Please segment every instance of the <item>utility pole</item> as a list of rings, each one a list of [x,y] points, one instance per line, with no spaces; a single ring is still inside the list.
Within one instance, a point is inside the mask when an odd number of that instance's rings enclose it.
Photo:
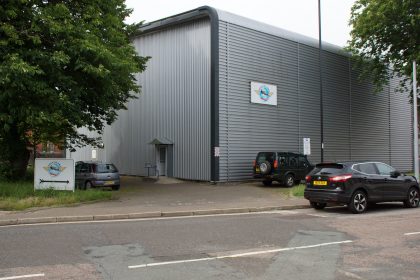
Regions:
[[[319,65],[320,85],[320,122],[321,150],[321,162],[325,161],[324,160],[324,139],[323,112],[323,71],[322,60],[323,62],[322,55],[322,51],[321,20],[321,0],[318,0],[318,13],[319,33]]]
[[[413,78],[412,82],[413,86],[413,118],[414,140],[414,171],[416,179],[419,180],[419,155],[418,144],[419,146],[418,139],[418,118],[417,97],[417,88],[416,73],[417,75],[416,66],[416,62],[414,59],[413,64]]]

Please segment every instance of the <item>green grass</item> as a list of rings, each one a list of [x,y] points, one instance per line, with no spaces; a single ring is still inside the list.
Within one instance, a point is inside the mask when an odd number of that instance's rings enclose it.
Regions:
[[[296,186],[295,186],[290,190],[292,195],[296,197],[303,197],[304,195],[305,186],[307,185],[304,184],[300,184]]]
[[[33,182],[30,180],[21,180],[23,181],[11,182],[0,181],[0,210],[23,210],[28,208],[37,207],[65,206],[77,203],[85,202],[100,201],[112,199],[112,192],[100,190],[90,190],[86,191],[78,190],[74,192],[68,191],[59,191],[51,189],[41,190],[34,190]]]
[[[287,198],[299,197],[303,197],[304,194],[305,184],[304,184],[295,185],[295,186],[291,188],[288,188],[284,186],[275,186],[275,192],[276,192],[280,193],[282,197]]]

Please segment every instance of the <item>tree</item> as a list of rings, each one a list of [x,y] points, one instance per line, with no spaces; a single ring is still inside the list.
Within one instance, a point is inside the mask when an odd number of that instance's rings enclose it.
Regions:
[[[6,0],[0,4],[0,147],[0,164],[8,177],[17,178],[25,173],[29,155],[28,148],[38,143],[49,141],[56,143],[64,143],[68,147],[97,143],[98,139],[91,138],[78,133],[77,129],[83,126],[100,133],[106,124],[111,124],[117,117],[118,110],[126,109],[125,105],[129,99],[136,97],[140,89],[135,80],[135,73],[143,72],[148,58],[139,56],[129,38],[138,30],[138,24],[127,24],[123,21],[132,11],[125,6],[124,0]]]
[[[357,0],[354,4],[351,11],[350,25],[352,25],[351,38],[349,42],[348,49],[353,53],[357,65],[361,66],[363,76],[372,78],[378,91],[382,89],[388,82],[391,77],[395,75],[401,77],[400,89],[407,89],[408,81],[412,76],[412,60],[420,62],[420,21],[419,4],[418,0]],[[419,66],[416,74],[419,81]]]

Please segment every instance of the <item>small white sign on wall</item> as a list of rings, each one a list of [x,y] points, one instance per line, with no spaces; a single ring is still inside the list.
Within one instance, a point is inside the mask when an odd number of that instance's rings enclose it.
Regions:
[[[220,147],[214,147],[214,157],[220,157]]]
[[[274,85],[255,82],[251,82],[251,103],[255,103],[262,104],[277,106],[277,86]]]
[[[34,189],[47,189],[52,188],[56,190],[65,190],[74,191],[75,183],[75,165],[73,159],[66,159],[40,158],[35,159],[34,182]]]
[[[303,138],[303,154],[306,155],[310,155],[311,153],[311,147],[310,138]]]
[[[91,156],[92,160],[96,160],[97,158],[97,150],[96,149],[92,149],[91,152]]]

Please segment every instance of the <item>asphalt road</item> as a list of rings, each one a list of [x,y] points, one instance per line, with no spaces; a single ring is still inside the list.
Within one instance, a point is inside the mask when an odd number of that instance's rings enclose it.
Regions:
[[[380,205],[361,215],[350,214],[345,208],[330,208],[323,211],[308,209],[262,213],[151,219],[132,221],[93,222],[0,227],[0,280],[13,279],[57,279],[216,279],[420,279],[420,209],[405,209],[398,205]]]

